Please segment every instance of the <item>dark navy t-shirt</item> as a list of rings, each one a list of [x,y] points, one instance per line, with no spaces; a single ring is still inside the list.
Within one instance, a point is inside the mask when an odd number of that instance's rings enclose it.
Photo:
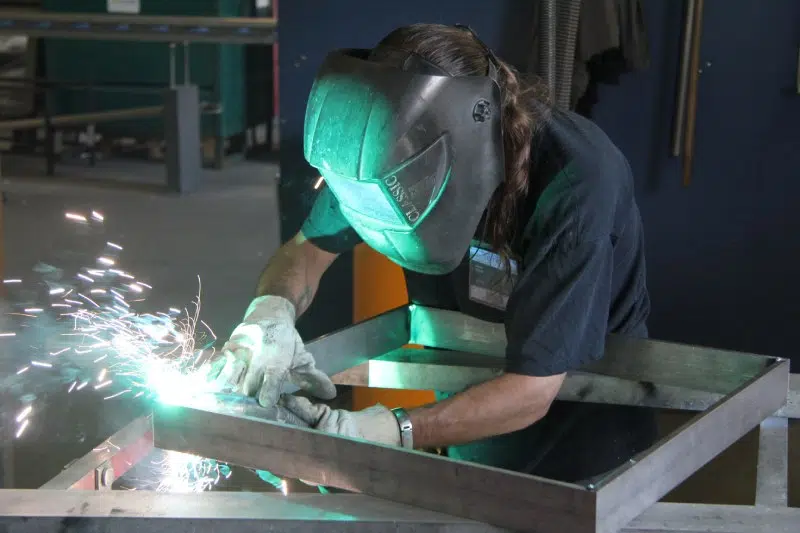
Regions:
[[[645,279],[645,266],[642,224],[635,199],[633,178],[627,160],[607,136],[589,120],[570,112],[555,111],[533,138],[531,149],[530,194],[518,207],[518,227],[512,249],[520,259],[504,309],[482,303],[472,280],[475,249],[466,255],[460,267],[448,275],[432,276],[406,271],[406,280],[410,297],[413,303],[458,311],[486,320],[505,323],[508,342],[506,368],[508,372],[536,376],[547,376],[574,370],[602,356],[607,333],[646,336],[649,302]],[[332,193],[326,188],[321,191],[302,231],[315,244],[326,251],[339,253],[352,249],[361,240],[344,218]],[[475,239],[480,241],[483,230],[479,228]]]

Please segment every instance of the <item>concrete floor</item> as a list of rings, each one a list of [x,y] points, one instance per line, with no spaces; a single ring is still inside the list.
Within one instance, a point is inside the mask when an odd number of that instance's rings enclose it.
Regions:
[[[118,266],[154,288],[145,302],[139,303],[138,312],[156,312],[190,305],[198,290],[198,275],[202,281],[202,317],[223,340],[238,322],[253,296],[258,273],[279,244],[276,165],[234,161],[225,171],[205,171],[200,191],[182,196],[163,192],[153,186],[163,181],[163,165],[130,161],[102,162],[94,169],[80,163],[58,165],[56,177],[44,179],[43,161],[3,157],[2,189],[6,196],[4,224],[5,244],[5,279],[14,278],[36,282],[33,268],[41,262],[60,268],[70,280],[81,267],[94,267],[108,240],[123,246]],[[0,477],[20,488],[35,488],[51,478],[72,459],[89,452],[92,447],[136,415],[136,402],[105,402],[96,394],[67,394],[67,386],[73,378],[54,372],[15,376],[17,368],[35,358],[47,357],[47,334],[32,332],[33,342],[21,331],[15,339],[6,339],[0,361],[3,378],[3,416],[19,411],[22,396],[33,397],[39,414],[22,439],[13,441],[13,475],[4,471]],[[93,209],[105,215],[103,223],[77,224],[64,218],[67,211],[90,214]],[[6,285],[11,303],[27,304],[31,293],[21,285]]]
[[[141,310],[156,311],[188,305],[197,293],[197,275],[202,279],[203,318],[221,337],[230,332],[240,318],[251,299],[260,270],[279,244],[279,219],[277,201],[277,165],[236,161],[223,171],[206,171],[200,192],[182,196],[129,185],[134,179],[149,186],[163,177],[163,166],[144,162],[103,162],[96,168],[59,165],[56,178],[42,179],[41,161],[7,160],[3,162],[3,190],[6,194],[5,216],[6,278],[26,278],[40,260],[70,271],[92,263],[107,239],[122,245],[121,267],[155,288]],[[86,212],[97,210],[105,216],[102,234],[94,231],[89,234],[65,218],[65,211]]]

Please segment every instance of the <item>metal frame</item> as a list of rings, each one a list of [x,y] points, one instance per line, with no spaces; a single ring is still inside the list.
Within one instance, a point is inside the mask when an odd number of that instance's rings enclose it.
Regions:
[[[291,496],[240,494],[171,495],[131,493],[70,496],[51,492],[0,491],[0,523],[12,529],[21,528],[20,516],[40,516],[37,525],[59,524],[51,518],[93,514],[86,527],[93,528],[125,516],[114,528],[161,527],[180,521],[195,531],[230,526],[238,531],[269,527],[289,531],[384,531],[390,525],[396,531],[500,531],[499,526],[526,531],[615,531],[630,523],[623,531],[714,531],[718,532],[791,531],[800,521],[800,510],[786,508],[786,417],[798,417],[796,379],[787,403],[788,364],[786,360],[667,343],[610,338],[603,363],[567,379],[566,397],[581,401],[638,404],[706,411],[594,486],[570,485],[412,451],[402,450],[237,415],[213,413],[185,407],[158,407],[153,416],[155,446],[183,451],[363,493],[359,495]],[[387,384],[386,368],[409,375],[413,384],[419,384],[424,369],[446,377],[445,369],[462,369],[460,378],[448,382],[453,390],[497,375],[504,342],[501,328],[456,313],[413,307],[394,311],[307,344],[326,372],[356,381]],[[759,423],[761,427],[757,506],[654,504],[659,498]],[[423,364],[398,349],[408,342],[452,350],[416,351]],[[74,467],[96,469],[100,456]],[[223,505],[224,498],[232,498],[236,505]],[[611,394],[623,384],[623,394]],[[684,392],[694,399],[682,401]]]

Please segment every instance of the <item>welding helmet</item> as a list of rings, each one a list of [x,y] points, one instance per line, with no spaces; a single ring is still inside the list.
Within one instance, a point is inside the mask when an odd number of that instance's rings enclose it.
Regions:
[[[504,177],[500,89],[496,81],[496,64],[493,60],[486,76],[452,76],[417,55],[404,50],[380,47],[373,50],[340,50],[329,54],[318,72],[309,97],[305,119],[304,153],[308,163],[317,168],[339,203],[343,215],[365,243],[406,269],[425,274],[449,274],[464,258],[488,202]]]

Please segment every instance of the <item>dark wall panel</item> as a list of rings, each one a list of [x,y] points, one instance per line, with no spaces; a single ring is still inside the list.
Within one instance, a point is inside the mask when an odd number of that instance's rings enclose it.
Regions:
[[[795,85],[800,27],[800,1],[707,0],[702,54],[704,62],[700,84],[694,183],[687,189],[680,185],[680,160],[669,157],[669,142],[674,105],[683,3],[669,0],[647,0],[645,7],[653,62],[647,71],[624,76],[619,86],[603,86],[594,117],[628,155],[637,178],[640,203],[646,225],[649,278],[653,303],[651,331],[655,337],[792,357],[800,307],[800,100]],[[282,104],[281,203],[284,240],[297,231],[313,200],[314,173],[303,161],[301,147],[304,104],[316,69],[330,48],[370,46],[395,26],[420,21],[469,23],[502,56],[516,63],[524,60],[531,33],[530,1],[413,1],[390,3],[353,0],[334,2],[295,0],[281,5],[280,47]],[[318,303],[300,327],[305,335],[315,335],[349,323],[352,299],[351,264],[346,260],[337,265],[323,284]]]

